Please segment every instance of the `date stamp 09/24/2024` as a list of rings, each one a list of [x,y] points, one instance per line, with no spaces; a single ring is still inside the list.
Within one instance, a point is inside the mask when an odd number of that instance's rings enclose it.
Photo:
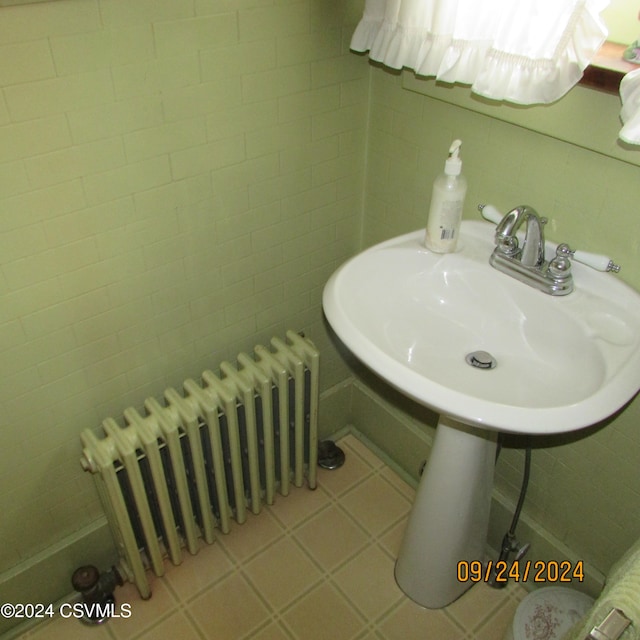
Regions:
[[[572,562],[568,561],[522,561],[516,560],[510,563],[503,561],[495,561],[489,560],[486,564],[479,561],[461,561],[457,563],[457,579],[461,582],[487,582],[492,581],[498,583],[510,580],[517,582],[526,582],[530,580],[535,583],[570,583],[574,581],[584,582],[584,565],[583,561]]]

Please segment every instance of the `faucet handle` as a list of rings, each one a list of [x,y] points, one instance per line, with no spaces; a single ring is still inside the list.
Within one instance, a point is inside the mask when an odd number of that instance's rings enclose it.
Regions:
[[[497,224],[502,220],[504,216],[500,213],[496,207],[490,204],[479,204],[478,209],[483,217],[487,220],[495,224]]]
[[[556,250],[558,255],[570,256],[575,260],[596,270],[604,272],[611,272],[618,273],[621,269],[620,265],[615,264],[608,256],[601,255],[579,250],[572,250],[566,243],[558,245]]]

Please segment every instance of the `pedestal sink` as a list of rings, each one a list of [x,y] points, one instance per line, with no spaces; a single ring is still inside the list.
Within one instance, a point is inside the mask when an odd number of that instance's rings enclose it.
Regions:
[[[458,251],[451,254],[434,254],[423,247],[423,230],[403,235],[367,249],[340,267],[326,284],[322,301],[326,317],[339,338],[367,366],[403,393],[441,414],[428,464],[423,474],[396,567],[396,578],[401,588],[416,602],[431,609],[446,606],[472,585],[458,581],[457,563],[482,559],[488,524],[497,431],[546,435],[580,429],[607,418],[627,403],[640,389],[640,295],[611,274],[600,273],[581,264],[573,263],[574,292],[562,298],[546,295],[490,267],[488,259],[493,249],[494,226],[485,221],[463,221]]]

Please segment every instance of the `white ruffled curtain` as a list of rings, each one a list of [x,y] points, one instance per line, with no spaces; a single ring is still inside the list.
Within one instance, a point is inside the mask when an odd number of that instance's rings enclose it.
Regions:
[[[622,105],[620,116],[624,125],[619,134],[619,138],[627,143],[635,145],[640,145],[640,68],[625,75],[620,85],[620,94]]]
[[[486,98],[524,104],[550,103],[558,99],[575,85],[606,37],[607,31],[599,13],[609,4],[609,0],[366,0],[364,14],[352,38],[351,49],[360,52],[369,51],[369,57],[394,69],[410,68],[419,75],[435,77],[444,82],[469,84],[474,92]]]

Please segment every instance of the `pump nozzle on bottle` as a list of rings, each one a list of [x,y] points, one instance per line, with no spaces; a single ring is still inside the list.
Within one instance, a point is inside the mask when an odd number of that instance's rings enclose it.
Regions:
[[[459,155],[462,142],[458,138],[452,142],[452,143],[449,149],[449,156],[445,164],[445,174],[448,175],[455,176],[460,175],[462,167],[462,163]]]

